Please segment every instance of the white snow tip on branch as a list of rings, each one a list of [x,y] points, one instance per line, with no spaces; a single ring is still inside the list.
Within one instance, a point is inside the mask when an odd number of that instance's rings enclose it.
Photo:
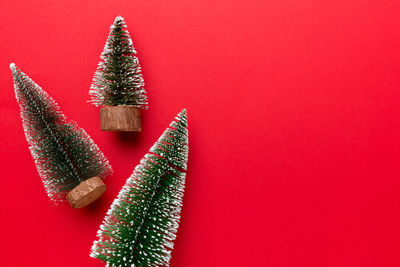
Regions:
[[[117,16],[115,19],[114,23],[118,21],[122,21],[125,19],[121,16]]]
[[[12,72],[16,71],[16,68],[15,63],[11,63],[10,66],[10,68]]]

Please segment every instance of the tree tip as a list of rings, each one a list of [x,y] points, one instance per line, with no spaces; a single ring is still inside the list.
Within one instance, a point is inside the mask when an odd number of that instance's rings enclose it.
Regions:
[[[119,15],[119,16],[116,17],[114,23],[118,21],[122,21],[125,19],[123,17]]]
[[[178,117],[177,115],[178,120],[183,121],[184,121],[184,122],[187,128],[187,112],[185,107],[178,115]]]
[[[12,74],[14,77],[18,75],[18,71],[16,66],[15,63],[11,63],[10,65],[10,69]]]

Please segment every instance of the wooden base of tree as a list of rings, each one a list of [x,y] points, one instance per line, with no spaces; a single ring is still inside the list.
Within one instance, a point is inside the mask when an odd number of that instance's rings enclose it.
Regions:
[[[106,106],[101,108],[100,112],[101,120],[101,129],[104,131],[141,131],[141,110],[135,107],[129,106]]]
[[[99,177],[92,177],[82,182],[77,186],[69,192],[66,198],[70,204],[74,208],[80,208],[85,206],[91,203],[101,196],[105,191],[106,187],[101,178]]]

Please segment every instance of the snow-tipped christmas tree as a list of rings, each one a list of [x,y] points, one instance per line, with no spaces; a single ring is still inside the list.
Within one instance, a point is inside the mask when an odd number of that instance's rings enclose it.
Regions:
[[[92,103],[98,106],[104,106],[101,110],[101,125],[102,130],[115,131],[141,131],[140,116],[140,109],[147,109],[147,98],[138,58],[136,56],[136,52],[123,18],[119,15],[115,20],[110,29],[109,35],[97,69],[94,75],[93,81],[89,93],[92,99]]]
[[[113,172],[107,159],[84,130],[78,127],[76,123],[72,121],[68,121],[54,100],[39,86],[30,78],[12,63],[10,67],[13,76],[14,82],[15,95],[20,107],[21,115],[26,138],[28,142],[31,153],[35,161],[39,174],[43,181],[44,186],[50,199],[56,203],[65,199],[66,195],[72,206],[77,208],[83,204],[88,204],[88,198],[84,201],[74,198],[79,191],[83,189],[86,197],[89,197],[90,202],[100,196],[105,190],[105,186],[101,179]]]
[[[92,249],[91,256],[102,260],[109,266],[168,266],[180,218],[187,165],[188,153],[188,136],[186,110],[183,110],[170,125],[141,161],[112,204],[98,232],[99,240],[94,242]]]

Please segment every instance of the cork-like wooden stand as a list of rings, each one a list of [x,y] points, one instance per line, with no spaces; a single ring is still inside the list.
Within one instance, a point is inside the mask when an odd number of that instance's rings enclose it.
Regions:
[[[101,196],[105,191],[106,187],[101,178],[99,177],[92,177],[82,182],[77,186],[69,192],[66,198],[70,204],[74,208],[80,208],[85,206],[91,203]]]
[[[141,131],[141,110],[135,107],[129,106],[106,106],[101,108],[100,112],[101,122],[101,129],[104,131]]]

